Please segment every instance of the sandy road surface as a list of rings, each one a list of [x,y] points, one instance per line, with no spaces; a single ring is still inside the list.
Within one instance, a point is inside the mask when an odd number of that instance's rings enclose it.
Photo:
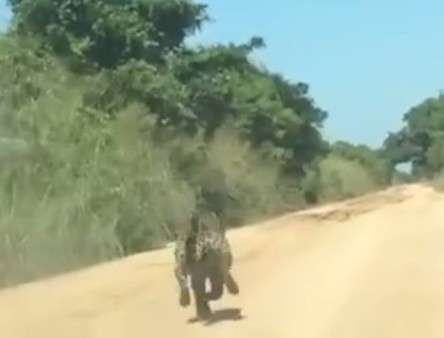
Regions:
[[[242,292],[238,297],[227,296],[212,306],[216,311],[214,321],[208,325],[187,323],[194,314],[194,308],[181,309],[177,304],[176,285],[172,275],[171,250],[164,250],[132,257],[79,272],[1,292],[0,297],[0,337],[5,338],[211,338],[291,338],[320,337],[351,338],[414,338],[444,337],[444,197],[423,186],[415,185],[389,190],[385,192],[303,213],[293,214],[256,226],[229,232],[236,258],[234,272]],[[244,318],[235,317],[238,308]]]

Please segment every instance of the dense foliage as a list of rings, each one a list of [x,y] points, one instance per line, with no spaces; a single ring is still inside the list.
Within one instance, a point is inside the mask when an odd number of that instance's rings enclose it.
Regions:
[[[323,140],[320,130],[328,114],[316,105],[306,83],[294,83],[251,62],[251,52],[266,45],[257,36],[245,43],[191,48],[185,44],[185,38],[201,27],[208,17],[205,5],[183,0],[9,0],[15,16],[9,33],[0,38],[0,256],[5,258],[0,263],[1,283],[13,283],[114,257],[161,246],[189,223],[191,213],[206,208],[215,210],[227,226],[236,226],[250,220],[319,201],[353,196],[381,187],[390,180],[390,167],[377,151],[344,143],[330,145]]]
[[[32,36],[40,39],[41,43],[57,54],[67,58],[71,61],[100,67],[113,68],[132,59],[138,59],[156,63],[162,63],[166,55],[181,46],[186,36],[198,29],[206,17],[204,5],[198,5],[186,0],[173,1],[153,0],[144,1],[120,0],[109,1],[97,0],[9,0],[15,14],[15,28],[22,35]]]
[[[444,168],[444,96],[440,95],[435,98],[430,98],[409,110],[404,117],[406,125],[403,129],[396,133],[389,135],[384,144],[385,151],[389,159],[395,164],[405,162],[411,162],[414,176],[418,178],[431,178],[442,172]]]

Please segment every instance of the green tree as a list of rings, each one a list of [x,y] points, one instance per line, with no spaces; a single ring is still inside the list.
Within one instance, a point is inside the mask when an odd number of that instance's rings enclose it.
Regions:
[[[417,176],[432,176],[440,172],[443,167],[444,157],[442,144],[444,136],[444,96],[440,95],[435,98],[430,98],[412,108],[404,115],[405,127],[397,133],[389,135],[384,144],[384,150],[387,156],[395,164],[403,162],[412,162],[413,168],[413,173]]]
[[[144,60],[151,62],[162,63],[167,54],[183,44],[184,39],[187,35],[196,31],[207,18],[205,5],[197,4],[187,0],[115,0],[111,1],[97,0],[9,0],[14,12],[14,27],[19,34],[28,35],[40,39],[41,43],[48,47],[57,54],[75,63],[88,64],[98,67],[113,68],[131,59]]]

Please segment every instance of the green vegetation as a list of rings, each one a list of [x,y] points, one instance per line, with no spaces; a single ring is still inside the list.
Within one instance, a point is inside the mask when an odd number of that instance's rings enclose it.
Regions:
[[[444,191],[444,171],[441,172],[435,176],[432,182],[433,186],[440,191]]]
[[[0,285],[10,285],[124,255],[160,247],[188,224],[192,212],[204,206],[216,211],[228,227],[239,226],[247,221],[327,200],[344,198],[375,190],[391,182],[392,162],[384,159],[386,153],[341,142],[330,146],[323,138],[320,131],[327,115],[309,95],[309,86],[304,83],[294,83],[254,64],[249,57],[255,49],[265,47],[262,38],[254,37],[247,43],[189,48],[184,39],[200,28],[207,19],[206,6],[185,0],[9,0],[14,12],[13,25],[8,33],[0,38],[0,238]],[[426,151],[432,158],[444,148],[437,145]],[[433,161],[433,168],[441,168],[443,162]]]
[[[385,141],[384,146],[384,152],[393,165],[404,162],[412,162],[412,175],[414,179],[433,179],[436,181],[442,181],[442,173],[444,170],[444,96],[440,95],[435,98],[428,98],[423,102],[409,110],[404,116],[405,126],[399,132],[391,134]]]

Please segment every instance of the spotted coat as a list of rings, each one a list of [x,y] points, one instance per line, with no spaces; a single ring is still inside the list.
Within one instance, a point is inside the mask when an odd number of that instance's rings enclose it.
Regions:
[[[189,268],[190,263],[200,261],[206,254],[209,250],[213,250],[225,257],[225,261],[229,262],[227,269],[231,266],[232,257],[231,256],[231,248],[224,231],[217,216],[213,213],[203,213],[200,217],[195,227],[190,229],[179,236],[176,242],[175,253],[175,259],[176,263],[175,270],[175,275],[180,287],[183,289],[187,288],[187,276],[189,273]]]

